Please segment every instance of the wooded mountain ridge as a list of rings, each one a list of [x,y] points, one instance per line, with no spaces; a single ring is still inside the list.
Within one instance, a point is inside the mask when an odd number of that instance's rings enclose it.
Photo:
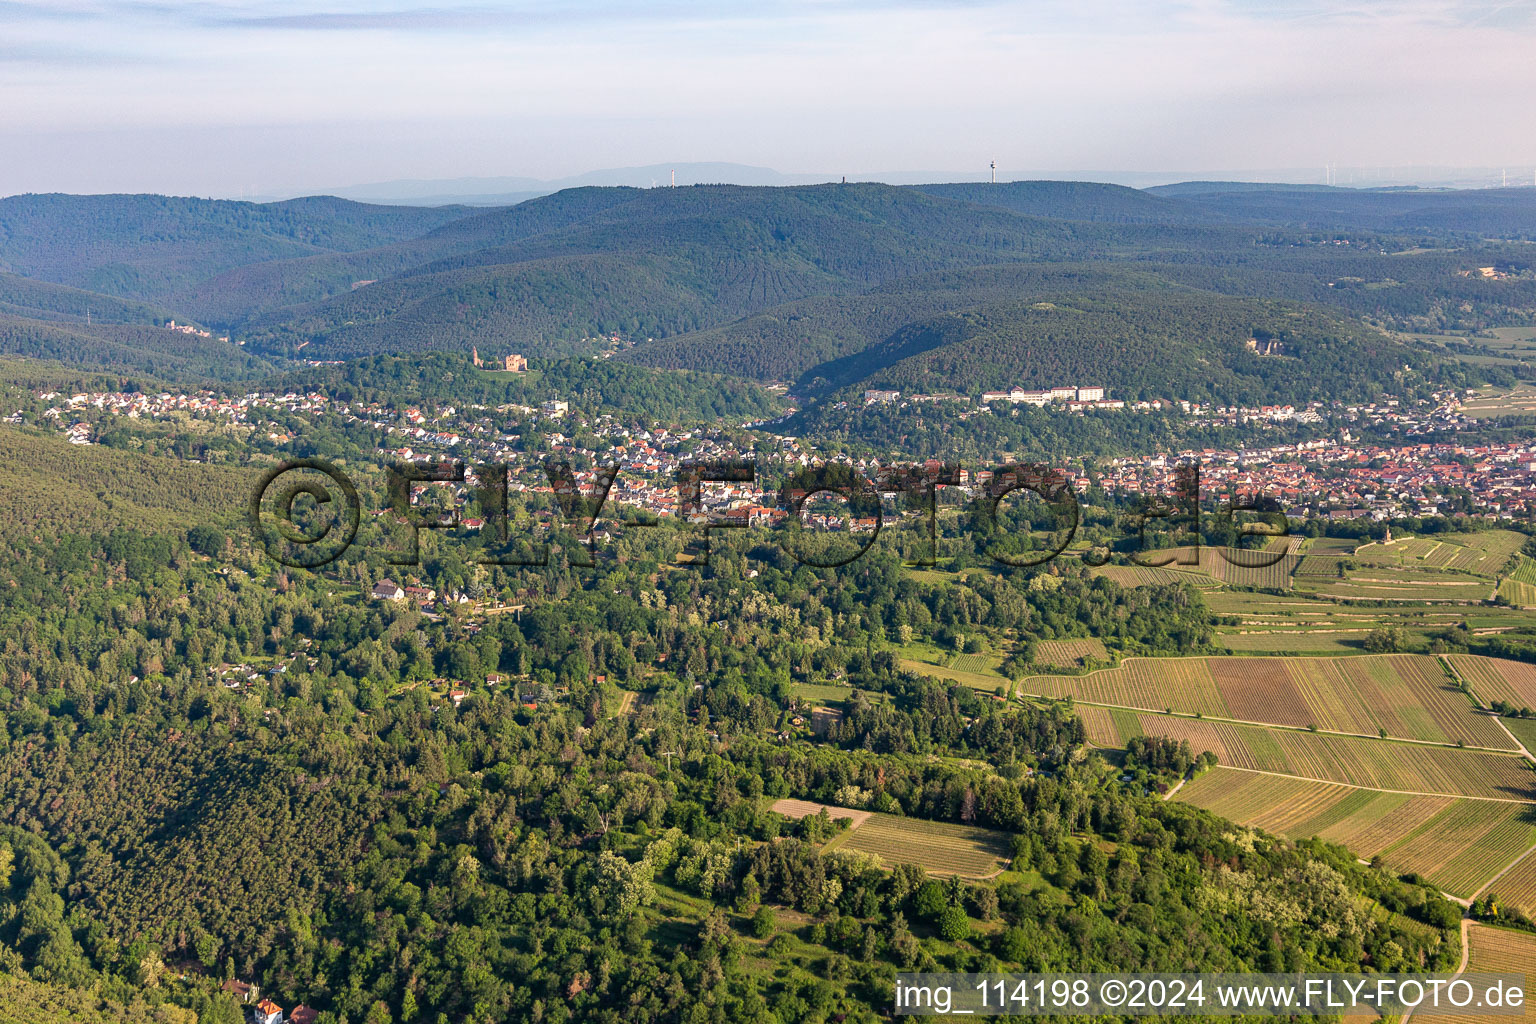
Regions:
[[[1321,324],[1354,321],[1340,336],[1380,338],[1357,323],[1435,332],[1528,322],[1536,309],[1536,278],[1526,249],[1536,233],[1536,190],[1385,191],[1198,183],[1147,190],[1080,182],[893,186],[868,184],[781,187],[575,188],[501,209],[381,207],[324,197],[265,204],[143,196],[18,196],[0,200],[0,352],[169,375],[245,378],[292,359],[342,359],[378,353],[481,350],[552,358],[603,351],[610,335],[624,339],[619,358],[648,365],[783,380],[905,380],[911,387],[942,388],[944,360],[926,359],[929,377],[886,373],[938,319],[964,313],[998,323],[998,310],[1030,302],[1101,301],[1108,291],[1161,317],[1171,303],[1220,319],[1235,297],[1289,302],[1288,316]],[[976,374],[956,355],[956,386],[1030,382],[1030,365],[1016,357],[1035,342],[1014,337]],[[150,325],[174,318],[232,341],[98,329],[98,323]]]

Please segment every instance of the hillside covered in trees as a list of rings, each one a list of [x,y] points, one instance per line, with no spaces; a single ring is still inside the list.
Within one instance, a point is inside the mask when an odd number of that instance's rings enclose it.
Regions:
[[[1536,201],[1520,190],[1429,193],[1193,184],[1150,192],[1070,181],[994,185],[581,188],[491,210],[389,208],[319,198],[264,205],[133,196],[21,196],[0,201],[0,269],[18,275],[0,279],[0,352],[168,376],[238,379],[261,375],[256,359],[338,359],[371,354],[469,350],[547,358],[599,353],[618,335],[617,358],[659,367],[799,382],[911,379],[937,355],[899,370],[893,365],[951,334],[956,318],[999,324],[1028,300],[1073,308],[1118,304],[1105,328],[1129,339],[1166,334],[1170,306],[1181,308],[1188,329],[1237,318],[1233,298],[1297,304],[1304,335],[1322,324],[1345,351],[1322,367],[1323,381],[1387,387],[1375,370],[1380,340],[1357,324],[1336,328],[1332,316],[1399,331],[1462,331],[1529,323],[1536,308],[1536,275],[1522,244],[1536,217]],[[1021,324],[984,373],[964,371],[965,355],[951,353],[963,380],[1020,382],[1059,362],[1033,327]],[[1211,387],[1295,401],[1284,372]],[[229,347],[152,331],[165,316],[231,336]],[[1255,312],[1249,330],[1274,330],[1265,314]],[[1182,380],[1146,381],[1169,392]]]
[[[1160,797],[1190,754],[1138,746],[1140,762],[1115,765],[1091,749],[1069,703],[999,704],[969,688],[905,671],[891,645],[1024,629],[1039,637],[1097,636],[1121,652],[1201,650],[1210,634],[1200,594],[1183,584],[1126,590],[1108,579],[1008,571],[953,585],[908,577],[895,550],[876,551],[853,572],[813,569],[749,545],[761,574],[745,588],[740,555],[724,552],[710,569],[669,570],[677,531],[642,531],[620,542],[605,574],[490,569],[445,550],[415,570],[421,582],[527,605],[518,616],[427,615],[408,603],[359,600],[391,567],[371,542],[323,576],[279,568],[190,505],[199,525],[144,529],[101,523],[57,536],[13,537],[0,562],[10,587],[0,621],[0,986],[37,1014],[129,1007],[127,1020],[232,1024],[241,1017],[222,982],[253,979],[284,1007],[314,1006],[323,1024],[510,1020],[875,1022],[896,970],[1167,970],[1446,969],[1458,960],[1457,909],[1431,888],[1360,863],[1339,847],[1268,837]],[[770,808],[781,797],[858,805],[893,817],[993,830],[1005,838],[1009,871],[992,879],[952,876],[823,846],[841,827],[819,815],[794,822]],[[842,722],[814,742],[794,727],[800,685],[842,679],[849,695]],[[464,681],[462,703],[439,694],[442,676]]]

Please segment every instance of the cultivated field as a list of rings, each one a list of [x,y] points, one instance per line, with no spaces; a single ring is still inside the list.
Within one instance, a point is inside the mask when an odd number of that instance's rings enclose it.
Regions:
[[[1536,853],[1532,853],[1518,863],[1488,888],[1489,893],[1495,895],[1503,902],[1519,909],[1528,916],[1536,918]]]
[[[1295,571],[1296,576],[1339,578],[1342,574],[1343,559],[1339,555],[1316,554],[1308,554],[1303,556]]]
[[[1211,588],[1219,585],[1216,580],[1200,572],[1193,566],[1183,569],[1135,565],[1129,566],[1109,565],[1092,570],[1093,574],[1103,576],[1124,587],[1188,583],[1200,588]]]
[[[1436,574],[1384,568],[1355,570],[1343,578],[1330,580],[1313,577],[1298,578],[1296,590],[1337,601],[1443,602],[1474,603],[1486,601],[1494,590],[1490,580],[1453,574]]]
[[[1390,566],[1407,570],[1448,570],[1471,573],[1490,578],[1502,572],[1527,539],[1523,534],[1506,530],[1488,530],[1465,533],[1447,533],[1421,537],[1404,537],[1395,539],[1391,544],[1367,543],[1358,547],[1352,557],[1362,567]]]
[[[1393,626],[1404,630],[1411,642],[1425,643],[1444,628],[1467,623],[1474,631],[1516,634],[1536,629],[1536,618],[1518,609],[1478,605],[1474,607],[1417,601],[1396,601],[1382,607],[1330,601],[1314,584],[1326,581],[1297,577],[1297,590],[1288,594],[1223,591],[1207,594],[1206,601],[1214,614],[1239,620],[1217,625],[1217,641],[1236,651],[1260,653],[1362,653],[1365,636],[1377,626]],[[1379,577],[1392,571],[1378,568],[1366,571]],[[1492,582],[1474,585],[1492,591]]]
[[[1462,412],[1471,418],[1493,418],[1512,415],[1529,415],[1536,412],[1536,389],[1523,383],[1510,390],[1493,393],[1464,402]]]
[[[1096,638],[1066,640],[1042,640],[1037,642],[1035,659],[1039,664],[1061,668],[1081,667],[1087,659],[1107,661],[1109,656],[1101,641]]]
[[[995,875],[1006,866],[1011,847],[1006,833],[967,826],[880,814],[874,814],[830,842],[825,849],[875,855],[884,865],[916,864],[931,874],[980,878]]]
[[[1056,698],[1068,696],[1093,703],[1154,710],[1172,709],[1226,717],[1227,710],[1204,658],[1155,659],[1131,658],[1116,668],[1102,670],[1082,676],[1058,676],[1044,675],[1028,677],[1018,685],[1021,692]]]
[[[1177,798],[1241,823],[1291,838],[1316,836],[1345,845],[1363,859],[1378,856],[1397,873],[1417,872],[1447,892],[1467,898],[1536,843],[1536,805],[1441,797],[1423,797],[1240,771],[1218,767],[1182,787]]]
[[[1120,666],[1080,676],[1031,676],[1019,683],[1021,692],[1057,698],[1069,696],[1084,702],[1158,711],[1165,710],[1243,721],[1375,736],[1383,729],[1390,737],[1513,750],[1514,745],[1492,719],[1476,710],[1435,658],[1415,655],[1382,655],[1357,657],[1129,659]]]
[[[1510,578],[1528,585],[1536,585],[1536,560],[1520,556],[1510,574]]]
[[[1453,653],[1446,658],[1457,674],[1471,684],[1478,696],[1486,703],[1501,699],[1518,707],[1536,707],[1536,665],[1508,660]]]
[[[1222,549],[1203,545],[1196,554],[1190,547],[1176,547],[1145,552],[1138,555],[1140,562],[1156,563],[1168,560],[1164,565],[1135,565],[1142,572],[1140,576],[1133,574],[1117,580],[1125,585],[1136,585],[1128,580],[1138,579],[1142,582],[1188,582],[1205,588],[1225,583],[1233,586],[1285,590],[1291,586],[1291,577],[1304,556],[1289,553],[1292,537],[1271,541],[1272,549]],[[1099,571],[1116,578],[1114,570],[1126,568],[1109,566]]]
[[[1536,935],[1472,923],[1469,932],[1467,971],[1472,972],[1510,972],[1527,974],[1527,993],[1536,971]],[[1522,1021],[1536,1021],[1536,1001],[1526,999],[1524,1015],[1436,1014],[1432,1017],[1424,1016],[1424,1021],[1432,1020],[1439,1024],[1518,1024]]]
[[[1429,795],[1478,797],[1510,801],[1536,801],[1536,769],[1518,755],[1248,726],[1138,712],[1136,724],[1143,734],[1188,741],[1194,754],[1211,751],[1227,766],[1376,789]],[[1092,737],[1096,745],[1123,746],[1127,737],[1112,717],[1107,725],[1116,729],[1113,743],[1108,735]]]
[[[1445,891],[1464,898],[1472,897],[1486,883],[1536,844],[1536,805],[1498,804],[1486,801],[1460,801],[1430,819],[1381,854],[1386,862],[1402,873],[1418,873]]]
[[[1529,583],[1511,576],[1499,583],[1499,597],[1505,600],[1518,608],[1536,608],[1536,583]],[[1525,562],[1521,565],[1536,565],[1536,562]]]
[[[775,801],[770,808],[775,812],[797,820],[819,814],[824,808],[832,820],[847,819],[851,821],[853,827],[857,827],[865,822],[873,812],[864,811],[792,798],[784,798]]]
[[[1080,705],[1074,710],[1083,722],[1088,742],[1093,745],[1104,748],[1115,748],[1123,746],[1126,741],[1139,733],[1134,731],[1128,732],[1122,729],[1113,717],[1117,712],[1111,709],[1086,705]]]

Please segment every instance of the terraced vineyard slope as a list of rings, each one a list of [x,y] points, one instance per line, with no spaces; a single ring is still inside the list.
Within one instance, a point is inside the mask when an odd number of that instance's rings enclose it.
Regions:
[[[1414,654],[1330,658],[1223,657],[1179,659],[1129,659],[1118,667],[1079,676],[1030,676],[1019,685],[1020,692],[1125,708],[1193,714],[1214,718],[1366,736],[1379,736],[1513,751],[1516,746],[1492,718],[1479,712],[1436,658]]]

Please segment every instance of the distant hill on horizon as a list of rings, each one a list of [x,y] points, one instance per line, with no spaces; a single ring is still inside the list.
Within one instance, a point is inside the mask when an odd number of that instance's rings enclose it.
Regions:
[[[1029,362],[1022,350],[997,342],[994,367],[966,356],[975,373],[934,356],[956,315],[1012,324],[1022,300],[1097,310],[1101,323],[1161,337],[1164,326],[1133,324],[1094,304],[1103,296],[1144,304],[1143,320],[1177,307],[1196,324],[1240,298],[1294,304],[1295,315],[1320,323],[1335,317],[1417,331],[1472,330],[1536,316],[1536,275],[1526,243],[1536,239],[1536,190],[1402,191],[1206,182],[1149,190],[1081,181],[1020,181],[1003,183],[627,186],[583,185],[502,208],[378,206],[330,196],[266,204],[147,196],[28,195],[0,200],[0,354],[40,357],[98,369],[242,379],[293,358],[331,360],[383,353],[509,351],[546,359],[599,352],[620,337],[619,359],[666,369],[704,370],[763,380],[791,380],[816,393],[864,379],[909,380],[913,366],[989,379],[1019,379]],[[230,335],[231,344],[211,344],[162,330],[169,317]],[[972,349],[995,332],[963,333]]]

